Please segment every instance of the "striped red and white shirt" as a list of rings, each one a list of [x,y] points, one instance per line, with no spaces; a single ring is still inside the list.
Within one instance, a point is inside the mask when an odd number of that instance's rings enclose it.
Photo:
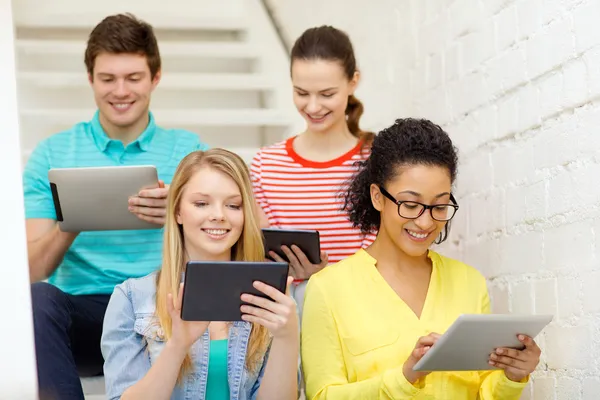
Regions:
[[[358,228],[353,228],[346,212],[342,210],[344,200],[342,196],[346,193],[349,181],[357,170],[355,163],[369,157],[369,148],[360,143],[348,152],[333,160],[325,162],[310,161],[302,158],[293,149],[294,136],[287,140],[262,149],[254,157],[251,164],[251,171],[255,197],[268,218],[270,225],[277,228],[292,229],[318,230],[320,235],[321,250],[328,254],[329,263],[335,263],[353,254],[361,248],[369,246],[375,238],[375,234],[363,235]]]

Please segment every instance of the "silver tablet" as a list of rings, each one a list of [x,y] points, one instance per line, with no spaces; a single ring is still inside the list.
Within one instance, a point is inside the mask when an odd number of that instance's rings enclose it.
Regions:
[[[515,348],[523,348],[522,343],[518,341],[517,334],[523,334],[535,338],[552,319],[552,315],[522,315],[500,314],[465,314],[460,316],[417,363],[412,370],[419,371],[468,371],[491,370],[498,369],[488,364],[490,354],[498,347]]]
[[[58,222],[62,231],[69,232],[120,230],[157,229],[157,225],[139,219],[128,210],[128,201],[129,197],[137,194],[141,189],[158,187],[158,178],[156,168],[150,165],[144,166],[120,166],[52,169],[47,173],[52,193]]]

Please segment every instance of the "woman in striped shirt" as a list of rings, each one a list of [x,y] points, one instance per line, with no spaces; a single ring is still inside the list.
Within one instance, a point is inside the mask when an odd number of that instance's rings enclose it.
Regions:
[[[305,131],[284,141],[262,149],[253,158],[251,168],[255,195],[263,213],[263,226],[287,229],[316,229],[320,232],[321,254],[321,264],[310,263],[300,249],[295,246],[281,248],[289,260],[292,273],[295,278],[295,298],[301,311],[303,297],[304,281],[328,264],[336,262],[353,254],[373,241],[374,235],[365,235],[352,226],[346,213],[342,211],[343,201],[340,195],[347,191],[347,183],[357,169],[356,163],[367,159],[374,134],[360,130],[359,120],[363,112],[363,105],[354,95],[359,79],[353,47],[347,34],[330,26],[322,26],[306,30],[296,41],[291,52],[291,76],[294,89],[294,104],[306,123]],[[270,253],[271,258],[281,260],[276,254]]]

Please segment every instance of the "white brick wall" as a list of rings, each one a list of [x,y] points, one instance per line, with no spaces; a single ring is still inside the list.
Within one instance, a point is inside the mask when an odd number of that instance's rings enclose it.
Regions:
[[[342,0],[306,0],[302,2],[270,0],[274,12],[290,44],[307,27],[326,23],[345,29],[352,37],[364,78],[359,92],[365,103],[368,126],[377,128],[391,124],[395,118],[407,116],[428,117],[445,126],[462,152],[457,194],[462,207],[444,251],[476,266],[488,277],[495,312],[554,313],[556,319],[539,339],[544,351],[542,362],[523,398],[563,400],[600,399],[600,222],[600,0],[388,0],[347,2]]]

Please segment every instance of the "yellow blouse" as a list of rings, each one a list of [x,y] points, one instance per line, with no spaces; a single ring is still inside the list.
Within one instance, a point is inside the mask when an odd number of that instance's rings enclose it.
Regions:
[[[429,255],[433,265],[429,288],[420,320],[414,313],[390,287],[375,267],[376,260],[362,249],[348,258],[324,269],[310,278],[306,291],[301,332],[302,338],[302,362],[305,378],[307,400],[398,399],[475,400],[479,394],[481,400],[518,399],[527,382],[512,382],[501,370],[474,372],[433,372],[413,385],[404,378],[402,367],[419,338],[432,332],[443,333],[462,313],[490,313],[490,304],[485,278],[475,269],[465,264],[430,251]]]

